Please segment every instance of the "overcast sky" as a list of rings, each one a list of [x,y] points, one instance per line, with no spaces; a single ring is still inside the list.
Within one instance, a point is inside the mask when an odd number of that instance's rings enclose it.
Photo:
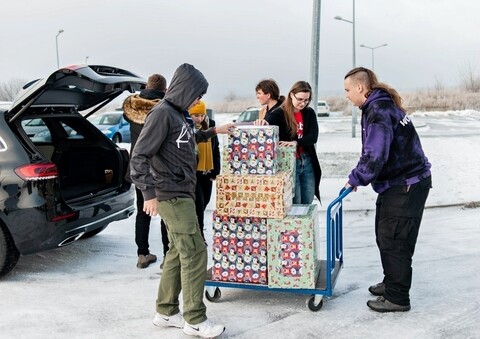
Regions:
[[[46,76],[56,69],[56,35],[61,28],[65,31],[58,36],[60,66],[81,63],[103,64],[125,68],[144,77],[156,72],[162,73],[169,81],[176,67],[185,62],[192,63],[204,73],[210,84],[206,100],[221,100],[231,93],[239,97],[254,97],[254,87],[259,80],[269,77],[276,79],[285,94],[296,80],[310,80],[310,62],[313,0],[139,0],[135,1],[127,0],[17,0],[2,1],[0,16],[1,21],[0,82],[18,78],[28,80]],[[432,87],[437,83],[456,87],[468,67],[480,73],[480,41],[478,15],[480,11],[480,2],[468,0],[412,0],[392,1],[356,0],[356,44],[357,66],[371,67],[372,50],[358,46],[362,44],[373,47],[386,43],[389,45],[375,50],[375,70],[380,79],[402,91]],[[322,0],[321,5],[319,96],[343,94],[343,76],[352,68],[352,23],[332,19],[337,15],[352,21],[352,0]]]

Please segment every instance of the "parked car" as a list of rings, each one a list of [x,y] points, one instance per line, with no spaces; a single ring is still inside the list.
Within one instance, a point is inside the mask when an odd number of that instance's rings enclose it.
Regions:
[[[20,256],[67,245],[81,238],[92,236],[100,232],[111,222],[127,218],[134,212],[134,200],[133,187],[125,179],[129,158],[127,150],[120,148],[89,122],[86,118],[125,91],[134,92],[144,88],[145,81],[131,72],[108,66],[81,65],[62,68],[45,78],[33,81],[24,86],[8,110],[0,108],[0,276],[6,274],[14,268]],[[42,120],[47,130],[33,136],[26,133],[23,121]]]
[[[122,111],[117,111],[113,112],[108,112],[96,115],[90,116],[89,121],[99,129],[106,136],[116,143],[124,142],[129,143],[130,141],[130,125],[128,121],[124,119]]]
[[[234,122],[252,122],[258,119],[259,113],[261,109],[261,108],[254,107],[250,107],[245,110],[241,112],[237,119],[234,120]]]
[[[317,116],[320,117],[328,117],[330,113],[330,108],[327,102],[323,100],[319,100],[318,102],[317,109]]]

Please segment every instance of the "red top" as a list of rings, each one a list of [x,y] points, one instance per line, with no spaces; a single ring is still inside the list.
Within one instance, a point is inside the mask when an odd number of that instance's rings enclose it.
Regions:
[[[302,139],[303,137],[304,126],[302,113],[299,111],[295,112],[294,111],[294,116],[297,123],[297,137],[298,139]],[[299,146],[297,146],[296,158],[300,158],[300,155],[305,152],[304,151],[303,147]]]

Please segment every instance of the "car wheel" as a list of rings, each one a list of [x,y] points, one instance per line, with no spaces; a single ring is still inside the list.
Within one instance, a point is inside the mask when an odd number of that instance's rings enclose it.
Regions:
[[[11,236],[8,232],[5,226],[0,223],[0,276],[6,275],[8,273],[13,269],[18,261],[20,254],[15,246],[15,245]]]
[[[116,134],[112,137],[112,141],[115,143],[120,143],[122,141],[121,138],[120,134]]]

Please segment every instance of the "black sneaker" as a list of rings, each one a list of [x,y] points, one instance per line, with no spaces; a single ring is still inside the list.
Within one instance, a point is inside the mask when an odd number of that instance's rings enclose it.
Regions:
[[[376,298],[377,299],[367,301],[367,306],[371,309],[377,312],[402,312],[409,311],[411,307],[409,306],[411,305],[399,305],[391,302],[387,300],[382,296],[380,296]]]
[[[383,296],[385,293],[385,284],[382,282],[375,285],[370,286],[368,289],[371,294],[377,296]]]

